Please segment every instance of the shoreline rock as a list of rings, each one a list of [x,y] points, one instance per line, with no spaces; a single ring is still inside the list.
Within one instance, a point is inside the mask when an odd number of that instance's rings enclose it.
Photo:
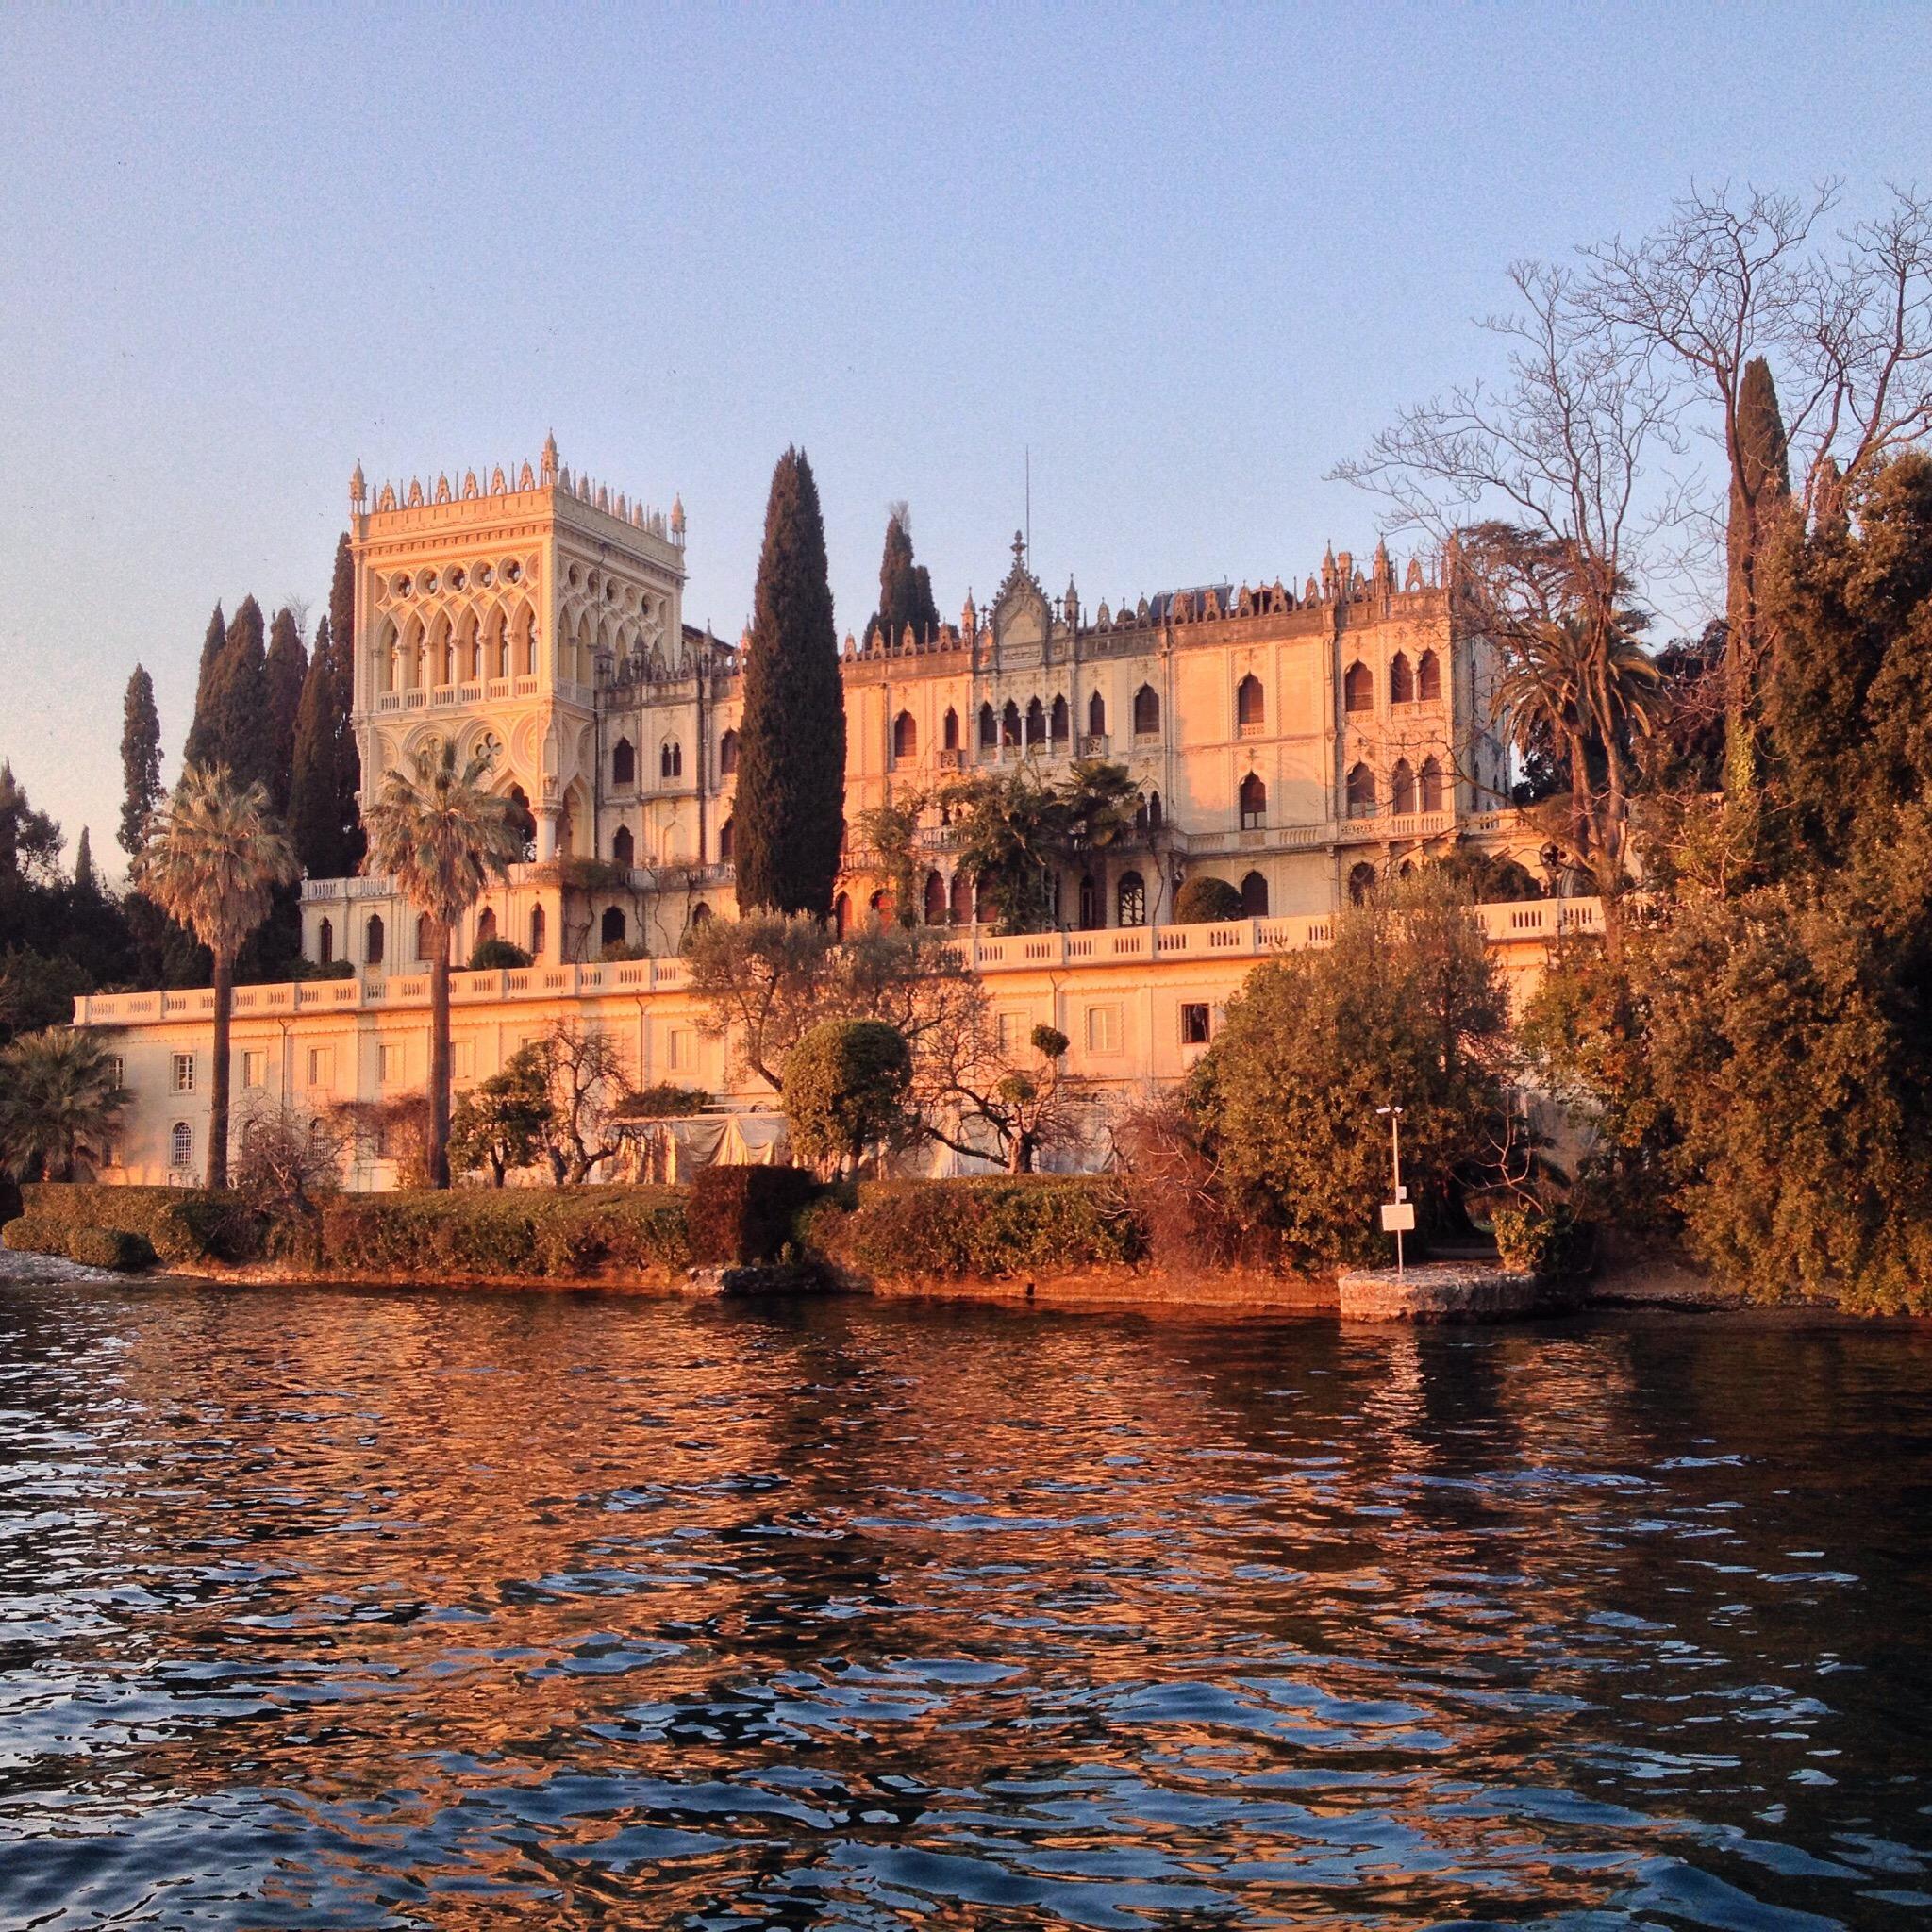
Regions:
[[[1399,1274],[1392,1268],[1346,1270],[1337,1279],[1343,1321],[1438,1323],[1488,1323],[1524,1319],[1565,1310],[1575,1306],[1575,1299],[1527,1272],[1511,1271],[1491,1263],[1459,1262],[1419,1262]]]

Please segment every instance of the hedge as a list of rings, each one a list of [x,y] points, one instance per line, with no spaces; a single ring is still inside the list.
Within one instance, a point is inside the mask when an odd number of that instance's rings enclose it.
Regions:
[[[67,1231],[57,1222],[47,1217],[23,1213],[0,1226],[0,1246],[13,1252],[62,1256],[66,1254]]]
[[[699,1263],[722,1266],[777,1262],[789,1242],[801,1245],[800,1217],[827,1191],[808,1171],[795,1167],[718,1164],[697,1171],[689,1198],[688,1220],[691,1256]]]
[[[203,1261],[246,1262],[260,1257],[269,1228],[268,1218],[238,1196],[197,1190],[80,1183],[33,1183],[23,1188],[25,1216],[58,1227],[62,1245],[49,1252],[68,1253],[65,1243],[84,1228],[118,1230],[145,1238],[162,1263]]]
[[[158,1258],[154,1248],[146,1236],[118,1228],[95,1227],[79,1228],[68,1238],[67,1253],[70,1259],[94,1268],[125,1273],[136,1272],[154,1266]]]
[[[355,1274],[441,1274],[521,1278],[575,1277],[604,1271],[675,1270],[688,1264],[685,1208],[681,1191],[667,1188],[599,1186],[570,1190],[463,1188],[441,1192],[419,1191],[334,1196],[322,1208],[319,1245],[309,1257],[313,1265]]]
[[[822,1208],[808,1220],[809,1238],[833,1258],[878,1278],[1001,1278],[1018,1274],[1137,1262],[1145,1255],[1143,1236],[1117,1183],[1106,1177],[1037,1176],[874,1182],[860,1186],[855,1209]]]

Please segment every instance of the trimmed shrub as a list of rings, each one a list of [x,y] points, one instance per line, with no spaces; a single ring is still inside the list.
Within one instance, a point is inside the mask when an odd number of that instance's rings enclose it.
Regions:
[[[1001,1278],[1023,1273],[1135,1263],[1145,1255],[1143,1234],[1118,1183],[1106,1177],[1033,1175],[866,1183],[858,1190],[857,1208],[849,1213],[824,1211],[811,1218],[810,1235],[833,1257],[876,1277]]]
[[[66,1254],[66,1231],[51,1218],[23,1213],[0,1227],[0,1246],[14,1252],[61,1256]]]
[[[599,1273],[678,1269],[688,1258],[683,1198],[671,1189],[600,1187],[557,1191],[469,1189],[338,1196],[323,1206],[316,1265],[352,1274],[462,1275],[505,1278],[565,1278]]]
[[[67,1255],[75,1262],[115,1272],[136,1272],[154,1266],[158,1258],[154,1246],[145,1236],[121,1228],[108,1227],[80,1227],[68,1238]]]
[[[1174,918],[1175,924],[1222,923],[1238,920],[1243,916],[1244,908],[1240,890],[1227,880],[1212,875],[1197,874],[1186,880],[1176,897]]]
[[[24,1189],[27,1213],[58,1225],[64,1240],[82,1227],[115,1227],[145,1236],[163,1263],[209,1261],[244,1262],[258,1258],[263,1251],[269,1218],[236,1194],[193,1190],[77,1183],[35,1183]]]
[[[800,1241],[801,1216],[826,1192],[811,1173],[799,1168],[719,1164],[698,1171],[688,1202],[687,1214],[691,1257],[700,1264],[721,1266],[765,1264],[780,1258],[787,1244]]]
[[[481,940],[475,946],[468,961],[469,972],[526,968],[532,964],[532,955],[510,941],[499,937]]]

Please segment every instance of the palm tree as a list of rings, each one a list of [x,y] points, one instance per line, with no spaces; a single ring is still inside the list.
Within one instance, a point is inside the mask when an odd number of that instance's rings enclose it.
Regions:
[[[446,740],[417,752],[412,772],[397,766],[385,774],[375,805],[363,814],[368,844],[364,872],[391,877],[398,891],[429,920],[432,944],[432,1016],[429,1174],[432,1188],[448,1188],[451,1086],[449,953],[453,933],[463,913],[480,896],[491,875],[506,879],[509,865],[523,858],[523,844],[514,803],[485,789],[494,755],[483,749],[459,765],[454,744]]]
[[[20,1036],[0,1052],[0,1158],[26,1177],[71,1180],[77,1158],[101,1161],[113,1124],[128,1098],[118,1083],[113,1058],[94,1034],[58,1025]]]
[[[213,957],[214,1017],[207,1186],[215,1190],[227,1185],[230,1036],[234,966],[243,943],[270,913],[275,888],[293,882],[301,873],[292,846],[273,813],[261,784],[239,785],[225,765],[189,764],[171,796],[150,821],[148,840],[135,864],[138,889],[208,947]]]

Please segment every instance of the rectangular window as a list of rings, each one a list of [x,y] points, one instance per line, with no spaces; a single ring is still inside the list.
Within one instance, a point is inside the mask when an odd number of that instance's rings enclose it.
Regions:
[[[1121,1009],[1117,1005],[1089,1007],[1086,1014],[1087,1046],[1090,1052],[1097,1054],[1112,1054],[1120,1051],[1121,1024]]]
[[[1180,1005],[1181,1042],[1187,1045],[1206,1044],[1210,1039],[1210,1011],[1208,1004],[1189,1002]]]
[[[307,1057],[307,1084],[310,1087],[327,1088],[333,1086],[333,1049],[326,1047],[309,1047]]]
[[[381,1043],[378,1047],[378,1078],[381,1083],[390,1084],[401,1079],[403,1074],[403,1050],[400,1043]]]
[[[695,1040],[692,1031],[683,1028],[671,1028],[668,1034],[667,1048],[669,1068],[674,1072],[690,1072],[694,1064],[695,1051]]]
[[[192,1053],[177,1053],[173,1056],[173,1091],[178,1093],[189,1093],[194,1091],[195,1056]]]
[[[469,1081],[475,1078],[475,1043],[470,1041],[457,1041],[452,1042],[452,1076],[454,1080]]]
[[[245,1049],[242,1056],[242,1083],[244,1090],[262,1088],[265,1082],[266,1063],[265,1049]]]
[[[998,1044],[1002,1054],[1009,1057],[1018,1054],[1028,1038],[1027,1014],[1020,1010],[1004,1010],[998,1013],[996,1021]]]
[[[116,1089],[125,1088],[125,1058],[118,1055],[108,1056],[108,1063],[111,1073],[113,1083]]]

